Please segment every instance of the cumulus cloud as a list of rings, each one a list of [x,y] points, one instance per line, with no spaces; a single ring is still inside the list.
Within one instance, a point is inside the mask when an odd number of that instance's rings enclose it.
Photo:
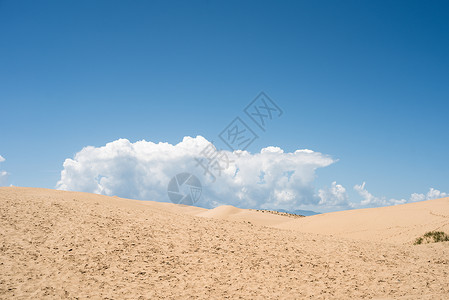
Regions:
[[[168,201],[167,186],[171,178],[179,173],[186,172],[191,173],[198,177],[203,185],[203,195],[198,205],[212,207],[223,204],[254,208],[295,210],[304,205],[318,205],[322,199],[315,192],[314,183],[316,170],[333,164],[335,160],[324,154],[310,150],[298,150],[286,154],[280,147],[268,147],[255,154],[245,151],[220,151],[231,163],[222,170],[216,170],[214,179],[199,163],[204,157],[204,150],[212,144],[204,138],[198,135],[196,138],[186,137],[179,143],[175,145],[167,143],[155,143],[143,140],[133,143],[125,139],[116,140],[101,147],[85,147],[72,158],[65,160],[60,180],[57,184],[57,189],[81,191],[139,199],[161,201]],[[326,198],[327,203],[339,203],[346,200],[339,195]],[[342,186],[332,185],[338,195]]]
[[[9,173],[5,172],[7,171],[0,170],[0,186],[7,186],[8,182]],[[0,155],[0,163],[5,161],[5,158]]]
[[[354,188],[359,194],[362,198],[360,205],[369,207],[378,206],[382,206],[395,205],[407,203],[428,200],[449,197],[449,193],[441,192],[433,188],[430,188],[429,192],[426,194],[413,193],[408,200],[404,199],[397,200],[395,199],[388,199],[385,197],[377,197],[371,194],[366,188],[366,184],[364,181],[362,185],[355,185]]]
[[[436,199],[440,198],[449,197],[449,193],[442,192],[433,188],[430,188],[429,192],[426,194],[413,193],[410,198],[410,202],[414,202],[428,200]]]
[[[354,189],[362,198],[360,202],[350,201],[347,190],[335,181],[331,185],[315,191],[314,183],[317,169],[327,167],[337,161],[327,155],[307,149],[286,153],[279,147],[266,147],[256,154],[245,151],[220,151],[221,162],[230,162],[225,169],[219,170],[213,168],[203,169],[200,164],[207,165],[207,156],[216,150],[211,143],[201,136],[195,138],[186,137],[179,143],[174,145],[167,143],[155,143],[143,140],[133,143],[125,139],[116,140],[101,147],[86,146],[73,157],[64,161],[61,177],[57,184],[57,189],[80,191],[144,200],[169,201],[167,190],[168,183],[175,175],[185,172],[194,174],[203,184],[202,197],[196,205],[211,207],[226,204],[247,208],[296,210],[306,208],[315,208],[320,211],[329,211],[343,209],[394,205],[445,197],[449,194],[431,188],[427,194],[413,193],[409,199],[390,199],[373,195],[367,190],[365,181],[360,185],[355,185]],[[0,185],[7,185],[8,172],[0,171]],[[5,160],[0,155],[0,162]]]
[[[366,184],[364,181],[363,184],[354,186],[354,190],[361,196],[362,196],[362,200],[360,204],[363,206],[373,207],[378,206],[385,206],[403,204],[407,202],[407,201],[403,199],[399,200],[393,199],[388,199],[385,197],[377,197],[371,194],[366,188]]]
[[[318,193],[319,199],[320,197],[319,205],[323,206],[345,208],[352,208],[353,204],[349,202],[348,195],[346,189],[342,185],[338,184],[334,181],[332,183],[330,188],[324,187],[326,188],[319,189]]]

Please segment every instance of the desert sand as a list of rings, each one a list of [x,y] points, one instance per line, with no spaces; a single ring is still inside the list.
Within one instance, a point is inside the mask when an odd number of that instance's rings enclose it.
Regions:
[[[210,210],[159,202],[131,200],[85,193],[29,188],[7,187],[0,190],[0,298],[5,299],[148,299],[152,298],[201,299],[263,299],[267,298],[294,299],[310,298],[315,299],[449,299],[449,242],[413,245],[414,239],[431,230],[441,230],[449,233],[449,198],[389,207],[337,212],[301,218],[296,218],[224,206]]]

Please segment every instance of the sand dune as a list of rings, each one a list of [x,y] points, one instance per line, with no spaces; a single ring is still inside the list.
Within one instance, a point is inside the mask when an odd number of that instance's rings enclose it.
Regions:
[[[216,208],[195,214],[195,216],[217,219],[235,221],[243,221],[248,222],[251,224],[266,226],[274,226],[289,222],[292,219],[287,217],[271,214],[266,214],[250,210],[245,209],[241,209],[228,205],[224,205]]]
[[[353,210],[316,215],[305,218],[294,218],[249,210],[226,205],[209,210],[193,211],[192,215],[209,218],[249,222],[254,224],[309,233],[323,234],[359,240],[394,243],[413,243],[417,236],[422,236],[425,232],[437,230],[449,232],[449,198],[439,199],[387,207]]]
[[[327,234],[355,239],[383,242],[400,243],[411,243],[418,237],[429,231],[437,230],[449,232],[449,198],[432,200],[395,206],[367,209],[345,211],[312,216],[277,225],[276,228],[295,230],[314,233]]]
[[[371,298],[378,299],[446,299],[449,292],[449,242],[414,246],[411,241],[426,231],[436,229],[448,230],[449,198],[393,207],[341,212],[296,219],[226,206],[211,210],[149,201],[140,201],[82,193],[28,188],[0,188],[0,298],[5,299],[83,299],[87,298],[102,299],[199,298],[203,299],[230,298],[258,299],[267,298],[292,299],[304,298],[323,299]]]

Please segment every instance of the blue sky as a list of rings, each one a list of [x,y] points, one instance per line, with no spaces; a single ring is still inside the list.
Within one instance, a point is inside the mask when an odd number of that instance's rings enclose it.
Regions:
[[[407,198],[413,193],[425,193],[431,188],[449,192],[448,128],[449,95],[449,2],[443,1],[122,1],[0,1],[0,155],[6,159],[0,166],[9,173],[8,182],[15,185],[54,188],[60,177],[63,162],[88,145],[99,147],[120,138],[177,144],[186,136],[202,136],[221,145],[217,136],[230,121],[243,113],[244,107],[261,91],[265,91],[284,111],[282,117],[272,122],[266,132],[257,131],[260,137],[247,149],[254,153],[267,146],[278,146],[288,152],[306,148],[332,156],[338,162],[317,171],[315,187],[330,186],[333,181],[345,186],[352,201],[360,201],[360,197],[351,187],[366,182],[371,193],[389,198]]]

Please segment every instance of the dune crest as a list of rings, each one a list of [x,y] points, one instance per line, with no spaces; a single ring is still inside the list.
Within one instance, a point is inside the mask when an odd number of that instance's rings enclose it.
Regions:
[[[441,199],[431,200],[394,206],[344,211],[317,215],[286,222],[275,226],[276,228],[294,230],[304,232],[333,235],[353,239],[381,242],[398,243],[411,243],[418,237],[429,231],[439,230],[449,232],[449,198],[443,198]]]
[[[209,210],[205,210],[192,215],[209,218],[238,221],[244,221],[259,225],[302,232],[337,236],[351,239],[402,244],[403,243],[411,243],[418,237],[429,231],[445,231],[449,233],[449,198],[444,198],[394,206],[343,211],[331,213],[327,213],[301,218],[293,218],[281,215],[275,215],[252,210],[238,208],[226,205]]]
[[[400,236],[424,230],[426,226],[447,226],[447,199],[418,203],[399,207],[335,213],[297,219],[227,206],[211,210],[149,201],[141,201],[83,193],[16,187],[0,189],[0,299],[72,299],[76,298],[113,299],[195,298],[206,299],[240,298],[325,299],[371,298],[384,299],[446,299],[449,292],[449,242],[418,245],[403,243],[396,237],[391,240],[378,240],[375,235],[394,236],[388,225],[375,227],[374,219],[389,223],[393,217],[399,222]],[[348,234],[350,227],[348,222],[353,222],[355,231],[368,230],[369,240]],[[322,223],[318,233],[307,233]],[[424,228],[417,228],[420,221]]]
[[[241,209],[233,206],[227,205],[223,205],[207,211],[196,214],[195,216],[222,220],[237,221],[242,221],[261,226],[268,226],[272,227],[278,225],[288,222],[292,219],[291,218],[283,216],[271,214],[267,214],[247,209]]]

